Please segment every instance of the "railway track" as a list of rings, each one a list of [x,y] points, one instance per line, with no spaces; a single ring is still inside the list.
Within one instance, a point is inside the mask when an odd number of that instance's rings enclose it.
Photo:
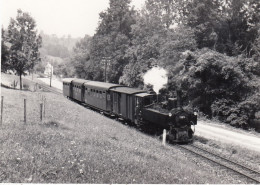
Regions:
[[[238,174],[249,180],[250,180],[251,183],[255,183],[260,184],[260,172],[245,166],[238,163],[225,158],[219,155],[208,151],[204,149],[194,145],[177,145],[178,147],[186,150],[192,153],[209,161],[216,163],[217,165],[225,167],[225,168],[234,172],[237,174]]]
[[[42,82],[41,83],[37,83],[38,88],[40,88],[46,91],[48,91],[54,93],[58,95],[61,95],[62,93],[62,91],[58,89],[53,87],[49,87],[49,85],[45,84]]]
[[[34,86],[35,90],[39,90],[38,89],[54,93],[55,94],[60,95],[62,94],[62,90],[58,89],[54,87],[51,87],[47,84],[46,84],[43,82],[37,79],[34,80],[34,81],[27,77],[23,78],[24,81],[27,81],[34,84]]]

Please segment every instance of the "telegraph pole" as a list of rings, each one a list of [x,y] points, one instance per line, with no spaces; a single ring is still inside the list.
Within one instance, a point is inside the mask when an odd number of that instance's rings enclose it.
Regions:
[[[104,82],[107,82],[107,67],[111,64],[107,63],[110,62],[110,57],[103,57],[102,62],[104,65],[105,63],[104,77]]]
[[[107,74],[106,75],[107,67],[107,58],[105,61],[105,75],[104,80],[105,78],[104,82],[108,81],[106,80]]]
[[[52,78],[53,66],[51,65],[50,78],[50,88],[51,86]]]

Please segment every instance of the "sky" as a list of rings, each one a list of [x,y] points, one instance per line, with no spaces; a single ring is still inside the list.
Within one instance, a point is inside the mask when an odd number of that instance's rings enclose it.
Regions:
[[[109,0],[0,0],[0,19],[1,27],[7,28],[9,24],[11,17],[16,18],[17,13],[17,9],[21,9],[24,12],[28,12],[35,19],[37,26],[38,32],[42,31],[47,34],[55,34],[59,37],[70,35],[75,38],[75,37],[79,37],[83,38],[86,34],[92,36],[93,36],[98,25],[99,17],[99,13],[107,9],[109,5]],[[132,0],[131,5],[135,6],[136,9],[140,9],[146,0]]]

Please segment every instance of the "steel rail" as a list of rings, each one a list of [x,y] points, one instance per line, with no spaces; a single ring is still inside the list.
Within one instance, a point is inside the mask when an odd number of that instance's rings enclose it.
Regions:
[[[177,146],[190,152],[195,154],[208,160],[215,163],[228,169],[249,179],[257,183],[260,183],[260,181],[256,179],[233,168],[221,163],[221,162],[218,161],[210,158],[199,153],[194,151],[195,150],[190,149],[187,147],[180,145],[177,144]],[[189,145],[189,146],[193,146],[195,148],[200,149],[200,150],[216,157],[218,157],[235,165],[239,166],[241,168],[247,169],[248,171],[258,174],[260,173],[256,171],[249,168],[245,167],[242,165],[236,163],[232,161],[230,162],[230,160],[224,158],[205,150],[193,145]]]
[[[240,164],[236,162],[232,161],[217,154],[215,154],[204,149],[198,146],[196,146],[193,144],[194,145],[190,145],[193,147],[203,151],[207,153],[222,159],[233,164],[245,169],[258,175],[259,175],[260,178],[260,172],[259,172],[255,170]]]
[[[63,93],[61,92],[57,89],[57,90],[51,87],[50,87],[46,84],[42,83],[38,83],[39,86],[43,89],[49,91],[58,95],[61,95]]]

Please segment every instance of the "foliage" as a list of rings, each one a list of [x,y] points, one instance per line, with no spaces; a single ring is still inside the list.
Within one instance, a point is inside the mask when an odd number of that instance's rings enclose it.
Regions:
[[[251,60],[241,57],[230,57],[208,49],[205,49],[194,52],[190,52],[182,57],[184,58],[179,61],[179,68],[177,67],[171,71],[169,86],[173,88],[180,88],[184,90],[187,102],[189,102],[194,106],[198,107],[201,111],[210,117],[216,117],[219,119],[234,125],[238,125],[243,126],[247,124],[250,118],[254,117],[255,112],[259,111],[259,94],[255,94],[259,89],[259,85],[256,76],[252,74],[253,66],[249,64]],[[180,71],[179,74],[175,71]]]
[[[75,72],[79,78],[92,79],[91,74],[91,70],[89,67],[89,62],[90,64],[89,57],[89,51],[91,40],[92,39],[88,36],[85,36],[85,37],[77,42],[74,48],[74,51],[72,56],[71,59],[72,64],[75,70]]]
[[[65,58],[71,57],[70,56],[70,55],[72,51],[74,46],[75,46],[76,42],[80,40],[79,38],[73,38],[69,35],[61,37],[58,37],[54,34],[50,35],[46,34],[42,31],[41,30],[40,34],[42,38],[43,42],[42,47],[40,50],[41,51],[41,55],[45,56],[48,55],[56,57]]]
[[[11,46],[9,51],[10,51],[9,57],[10,64],[10,68],[16,71],[17,73],[20,77],[20,89],[22,89],[22,85],[21,76],[25,74],[26,71],[32,69],[35,65],[36,63],[40,61],[40,56],[39,49],[41,46],[42,40],[35,30],[36,24],[35,20],[27,13],[25,13],[20,10],[18,10],[16,20],[12,18],[8,27],[8,30],[7,39]]]
[[[58,70],[55,70],[55,75],[59,75],[58,76],[66,78],[71,77],[75,77],[75,69],[73,65],[69,59],[64,59],[64,61],[62,63],[58,64],[56,68]]]
[[[124,57],[126,49],[129,47],[131,35],[131,25],[135,22],[134,17],[135,11],[130,8],[130,0],[110,0],[109,4],[109,8],[105,11],[100,13],[100,21],[99,25],[97,29],[97,33],[93,36],[92,41],[90,47],[90,59],[87,65],[90,65],[90,69],[92,69],[93,79],[103,81],[104,79],[104,65],[106,59],[108,64],[107,73],[108,74],[107,78],[109,82],[113,82],[118,83],[118,79],[122,74],[123,68],[127,62],[126,58]]]
[[[1,32],[1,71],[5,71],[4,72],[8,70],[10,68],[9,59],[9,49],[6,44],[7,40],[6,39],[6,34],[4,29],[2,27]]]
[[[184,6],[185,12],[186,22],[190,27],[194,29],[197,43],[199,48],[207,47],[219,51],[217,52],[225,53],[230,56],[235,56],[244,53],[248,56],[252,56],[253,53],[251,51],[253,42],[257,36],[257,33],[260,14],[260,2],[256,0],[195,0],[193,1],[187,1],[185,8]]]
[[[86,37],[76,44],[71,62],[75,72],[78,77],[93,80],[103,81],[107,72],[107,81],[124,84],[134,87],[144,88],[143,75],[154,66],[164,67],[169,72],[169,79],[168,90],[163,90],[167,96],[173,96],[176,89],[183,89],[184,104],[191,106],[196,106],[209,117],[214,117],[234,125],[246,127],[249,120],[257,116],[259,102],[260,72],[260,47],[259,32],[260,3],[256,0],[194,0],[190,1],[172,0],[146,0],[145,5],[139,12],[134,10],[129,7],[130,0],[110,0],[109,8],[105,11],[100,13],[100,21],[96,33],[93,37]]]
[[[188,49],[192,50],[196,48],[196,44],[193,38],[193,31],[185,26],[180,26],[178,27],[174,26],[174,22],[176,22],[175,10],[177,5],[174,1],[160,1],[150,0],[146,2],[144,9],[136,17],[136,23],[132,27],[132,36],[131,47],[127,51],[126,56],[129,62],[124,69],[123,74],[120,79],[120,82],[128,85],[137,87],[139,86],[143,87],[143,81],[142,77],[145,72],[153,67],[153,66],[158,65],[166,67],[170,64],[173,65],[179,60],[180,53]]]
[[[254,62],[255,60],[254,67],[254,72],[253,70],[254,74],[255,74],[259,76],[260,76],[260,28],[258,31],[258,36],[253,44],[252,50],[254,54],[253,56]],[[260,27],[260,23],[258,26]]]

